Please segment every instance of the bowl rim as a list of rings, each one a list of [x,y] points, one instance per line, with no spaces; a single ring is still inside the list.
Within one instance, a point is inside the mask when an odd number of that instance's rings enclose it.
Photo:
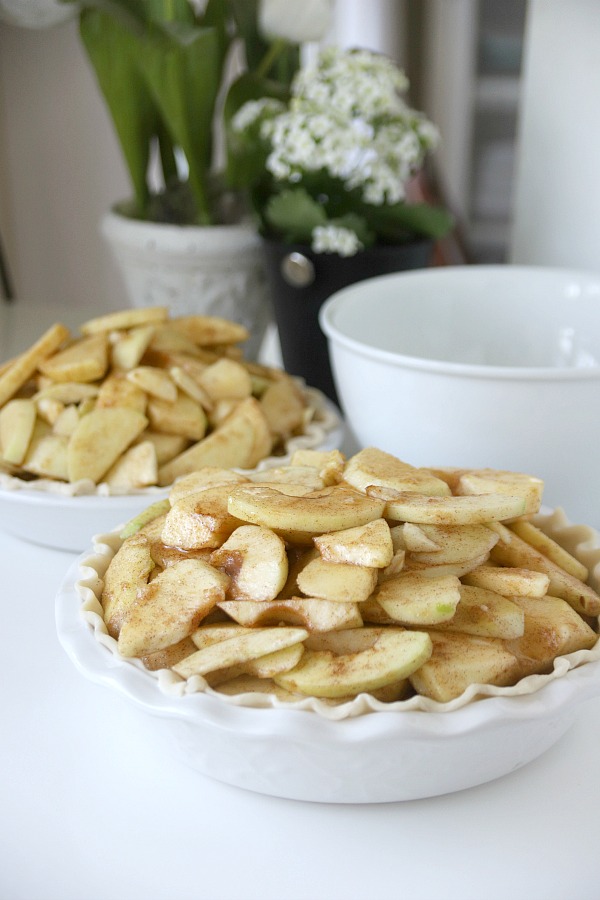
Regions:
[[[476,279],[484,274],[497,276],[506,279],[517,275],[529,277],[564,277],[565,281],[572,280],[597,285],[600,300],[600,273],[555,267],[484,264],[449,266],[398,272],[374,277],[348,286],[334,293],[324,302],[319,314],[319,325],[329,341],[367,359],[396,368],[403,368],[448,376],[510,381],[514,380],[568,382],[592,381],[600,379],[600,364],[577,368],[571,367],[560,368],[541,366],[504,366],[461,363],[431,359],[393,352],[375,347],[347,335],[339,328],[334,319],[335,314],[347,296],[360,292],[367,285],[374,287],[401,279],[414,281]]]
[[[337,737],[341,724],[342,734],[351,738],[379,735],[439,737],[469,732],[491,723],[543,716],[600,694],[600,641],[590,650],[582,650],[556,658],[552,674],[530,675],[520,681],[518,687],[471,686],[456,700],[446,704],[427,701],[424,708],[408,708],[399,704],[369,703],[364,694],[344,705],[319,708],[308,698],[299,705],[273,699],[271,695],[223,695],[209,689],[185,691],[186,683],[167,670],[149,672],[139,660],[125,659],[118,654],[115,641],[107,634],[103,619],[92,607],[98,607],[98,595],[104,572],[120,542],[117,533],[96,536],[92,557],[89,550],[72,562],[56,595],[55,618],[59,642],[80,673],[90,680],[116,690],[148,712],[162,717],[182,719],[197,724],[213,724],[220,728],[238,729],[243,726],[255,733],[295,735],[306,738],[306,723],[311,722],[310,734]],[[600,542],[596,533],[586,526],[571,525],[562,511],[558,508],[547,517],[553,533],[569,535],[585,553],[595,581],[600,578]],[[172,678],[179,682],[175,691]]]

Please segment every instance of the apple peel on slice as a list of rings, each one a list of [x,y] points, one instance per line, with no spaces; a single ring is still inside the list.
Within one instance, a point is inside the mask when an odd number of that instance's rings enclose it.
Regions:
[[[194,675],[205,675],[217,670],[239,665],[286,648],[303,641],[309,634],[304,628],[279,627],[256,629],[245,629],[237,628],[231,631],[231,637],[227,636],[222,640],[206,645],[173,667],[174,672],[186,679]],[[196,643],[196,636],[192,637]]]
[[[305,496],[289,497],[273,488],[260,485],[244,485],[233,489],[229,499],[229,511],[238,518],[251,523],[268,527],[285,536],[289,534],[304,536],[309,542],[313,536],[363,525],[382,516],[385,504],[383,500],[368,497],[351,488],[340,485],[335,485]]]
[[[317,697],[335,698],[377,690],[411,675],[429,659],[432,651],[432,643],[428,633],[389,628],[385,630],[374,629],[375,638],[371,646],[353,653],[337,655],[328,650],[306,650],[297,666],[290,671],[274,676],[275,683],[288,690]]]
[[[420,524],[453,525],[481,524],[519,517],[525,513],[526,503],[522,497],[493,493],[459,496],[429,496],[411,492],[393,492],[387,489],[368,488],[368,495],[386,500],[385,517],[392,520]]]

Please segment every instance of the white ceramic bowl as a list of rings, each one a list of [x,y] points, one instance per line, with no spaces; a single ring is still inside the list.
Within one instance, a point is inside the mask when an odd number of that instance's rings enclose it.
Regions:
[[[168,672],[147,672],[140,662],[120,658],[114,639],[107,634],[99,603],[104,573],[119,543],[115,535],[106,535],[72,565],[56,598],[56,618],[59,641],[84,677],[120,693],[152,717],[160,737],[169,736],[175,757],[208,777],[258,792],[293,799],[341,803],[386,802],[422,798],[456,791],[490,781],[527,764],[555,743],[574,721],[584,700],[600,693],[600,646],[558,659],[553,674],[527,677],[514,687],[471,686],[462,697],[445,705],[420,697],[387,705],[362,695],[339,707],[308,699],[291,705],[268,695],[247,694],[236,697],[207,692],[186,692],[186,684]],[[559,510],[550,517],[551,530],[593,571],[595,588],[600,582],[600,548],[591,529],[569,525]]]
[[[156,490],[151,493],[149,489],[138,493],[118,496],[103,496],[92,494],[73,496],[48,491],[0,489],[0,521],[2,530],[27,542],[55,549],[78,552],[88,545],[94,534],[113,529],[133,518],[156,500],[168,496],[168,490]]]
[[[546,480],[545,500],[549,505],[566,507],[574,520],[600,526],[600,479],[598,475],[600,364],[600,275],[545,268],[510,266],[465,266],[428,269],[373,278],[347,288],[328,299],[321,312],[321,326],[328,338],[333,369],[341,404],[358,444],[378,446],[414,464],[501,468],[534,473]]]
[[[97,486],[90,482],[81,482],[73,486],[41,479],[31,483],[0,473],[0,529],[18,538],[39,545],[79,553],[89,546],[93,535],[113,530],[136,516],[154,502],[168,495],[168,488],[149,488],[126,494],[110,494],[106,485]],[[335,406],[323,394],[309,387],[310,396],[319,409],[320,419],[307,427],[304,433],[287,441],[285,456],[269,457],[258,464],[257,469],[285,465],[293,451],[300,448],[333,449],[341,447],[346,437],[345,427]]]

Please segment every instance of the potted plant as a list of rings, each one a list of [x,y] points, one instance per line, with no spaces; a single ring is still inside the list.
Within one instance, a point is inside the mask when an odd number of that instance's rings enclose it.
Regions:
[[[299,64],[299,42],[261,33],[261,22],[277,22],[284,0],[208,0],[203,6],[192,0],[83,0],[78,4],[81,38],[110,112],[130,177],[133,196],[115,206],[103,219],[102,230],[122,270],[133,305],[170,305],[176,313],[201,312],[221,315],[244,323],[255,336],[246,349],[250,356],[256,353],[268,317],[267,288],[256,230],[240,192],[226,183],[224,176],[224,119],[251,97],[287,97],[290,81]],[[315,22],[322,26],[331,0],[310,0],[308,5],[315,7]]]
[[[409,202],[411,181],[439,140],[437,129],[423,114],[409,107],[404,98],[409,85],[405,74],[390,59],[367,50],[326,47],[313,64],[296,71],[288,99],[271,96],[249,99],[231,119],[229,131],[229,183],[247,190],[263,236],[284,362],[290,373],[301,375],[335,399],[325,339],[318,326],[318,312],[324,300],[339,288],[368,276],[428,265],[434,240],[449,231],[453,221],[448,211],[427,204]]]

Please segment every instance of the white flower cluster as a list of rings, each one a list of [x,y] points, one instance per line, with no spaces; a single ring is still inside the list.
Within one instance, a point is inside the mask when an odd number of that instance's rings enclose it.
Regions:
[[[401,96],[408,88],[408,81],[404,73],[388,57],[366,50],[345,50],[335,47],[324,48],[314,63],[299,71],[292,86],[292,93],[297,103],[324,109],[334,109],[338,115],[345,119],[360,117],[370,120],[395,111],[403,114],[406,108]]]
[[[336,253],[340,256],[347,257],[355,255],[358,251],[363,249],[363,245],[354,231],[348,228],[339,226],[329,225],[327,226],[318,226],[313,229],[311,248],[315,253]]]
[[[426,152],[434,147],[438,139],[437,128],[423,116],[408,107],[400,95],[407,87],[406,77],[388,58],[365,50],[345,51],[329,47],[321,53],[315,64],[300,71],[292,84],[292,98],[288,107],[277,114],[273,102],[259,101],[263,106],[246,104],[234,121],[234,128],[243,129],[246,122],[262,120],[260,133],[271,149],[265,165],[276,180],[298,183],[305,174],[323,171],[342,182],[346,190],[361,189],[363,202],[371,205],[394,204],[405,199],[405,183],[419,168]]]

